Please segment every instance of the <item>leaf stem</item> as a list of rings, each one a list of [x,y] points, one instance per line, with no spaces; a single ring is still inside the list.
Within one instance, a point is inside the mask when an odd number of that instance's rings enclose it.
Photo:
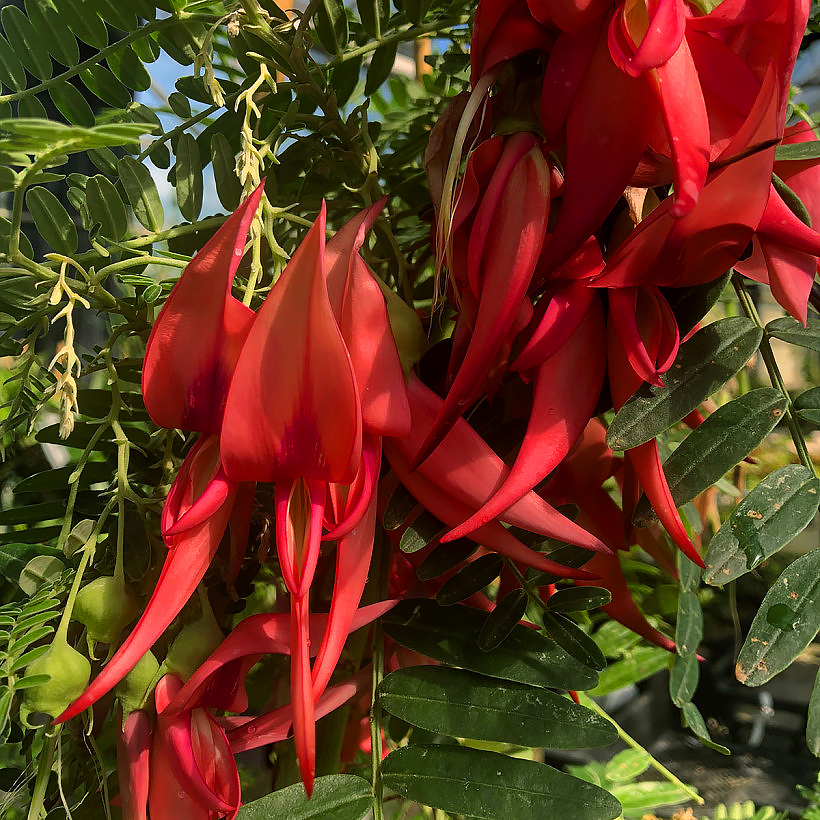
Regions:
[[[650,758],[650,765],[667,780],[681,789],[700,805],[704,804],[705,800],[690,786],[682,781],[661,763],[633,738],[596,702],[583,692],[578,692],[579,699],[582,704],[610,722],[615,728],[621,740],[633,749],[643,752]]]
[[[762,322],[749,292],[742,278],[738,273],[734,272],[732,276],[732,283],[745,313],[764,333],[759,350],[773,386],[780,391],[786,401],[785,417],[799,458],[801,463],[816,475],[816,471],[795,414],[793,402],[784,382],[771,347],[768,334]]]

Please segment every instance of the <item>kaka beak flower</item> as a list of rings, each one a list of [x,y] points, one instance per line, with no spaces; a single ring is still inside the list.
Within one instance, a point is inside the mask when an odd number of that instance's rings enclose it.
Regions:
[[[756,232],[751,256],[735,265],[736,269],[745,276],[769,285],[776,300],[797,320],[806,323],[808,298],[818,267],[820,252],[820,235],[795,214],[772,185],[764,213]],[[818,192],[820,168],[815,160],[802,161],[775,161],[774,173],[788,185],[804,205],[813,226],[820,220],[820,196]],[[815,134],[807,125],[801,123],[786,129],[783,145],[817,140]]]
[[[677,353],[679,338],[673,315],[659,289],[642,289],[637,296],[616,297],[611,303],[614,309],[610,313],[608,329],[609,376],[615,410],[619,410],[650,374],[657,381],[661,373],[671,366]],[[661,463],[656,440],[652,440],[626,451],[626,456],[664,527],[681,550],[698,566],[703,566],[702,560],[686,531],[671,495]],[[617,330],[616,325],[627,319],[632,330]],[[626,494],[624,514],[630,517],[632,511],[626,503]],[[629,304],[635,307],[625,314],[623,307]],[[640,372],[636,372],[632,362],[637,363]]]
[[[501,485],[484,505],[469,519],[448,533],[442,540],[447,541],[461,537],[497,516],[504,517],[505,511],[528,493],[564,459],[583,432],[593,414],[603,385],[606,361],[598,352],[605,349],[605,322],[602,308],[598,299],[593,299],[578,325],[563,345],[537,367],[533,399],[527,428],[514,464]]]
[[[253,487],[229,480],[221,465],[219,436],[230,377],[255,314],[232,296],[229,290],[243,253],[245,239],[264,189],[261,184],[238,208],[186,267],[156,320],[147,344],[143,375],[143,396],[150,415],[158,425],[198,431],[205,434],[188,454],[170,492],[162,513],[162,528],[169,550],[157,585],[137,625],[91,685],[56,719],[59,723],[77,715],[116,685],[132,668],[171,623],[198,586],[216,552],[230,520],[235,554],[247,540]],[[233,506],[238,496],[242,503]]]
[[[357,215],[325,245],[325,206],[259,310],[238,359],[227,398],[221,436],[221,459],[231,481],[262,481],[275,483],[277,550],[285,582],[290,593],[292,649],[291,680],[294,731],[301,773],[308,795],[312,788],[315,748],[314,708],[332,673],[365,582],[371,554],[375,522],[373,497],[379,469],[381,435],[404,435],[411,423],[403,376],[381,290],[358,252],[384,202]],[[329,525],[328,537],[338,538],[337,577],[329,628],[317,668],[311,671],[309,645],[309,592],[321,547],[323,523]]]
[[[206,708],[193,704],[183,711],[168,714],[168,707],[184,685],[178,677],[169,674],[164,676],[157,685],[155,692],[157,719],[151,750],[151,783],[149,793],[149,808],[152,820],[176,820],[180,817],[210,819],[218,814],[233,820],[241,804],[241,797],[239,776],[230,746],[224,731],[215,718]]]
[[[436,421],[413,459],[413,468],[422,463],[441,441],[475,396],[492,363],[515,323],[535,270],[546,230],[550,198],[550,169],[536,135],[524,131],[509,137],[492,137],[468,162],[468,171],[463,184],[468,195],[456,211],[454,224],[469,226],[469,238],[464,255],[467,271],[453,271],[458,284],[468,287],[478,303],[474,326],[467,348]],[[478,183],[482,195],[475,200],[470,194],[469,189],[482,170],[492,174]],[[495,162],[485,163],[485,154],[497,157]]]
[[[117,766],[120,789],[120,798],[123,820],[146,820],[146,815],[150,780],[149,763],[151,736],[149,714],[143,710],[137,709],[130,712],[123,722],[121,718],[121,710],[118,717],[119,723],[116,737],[117,753]]]

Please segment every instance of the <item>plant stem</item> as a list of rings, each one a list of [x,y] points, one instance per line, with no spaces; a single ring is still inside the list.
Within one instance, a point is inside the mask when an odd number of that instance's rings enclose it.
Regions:
[[[32,794],[32,799],[27,816],[27,820],[39,820],[41,814],[53,763],[56,745],[63,725],[59,725],[55,727],[49,726],[44,733],[43,744],[41,751],[36,778]]]
[[[816,471],[795,414],[793,402],[784,382],[772,350],[768,335],[742,277],[736,273],[732,274],[732,283],[745,313],[764,333],[759,350],[773,386],[780,391],[786,401],[785,416],[800,462],[816,476]]]
[[[644,747],[633,738],[605,711],[591,698],[583,692],[578,692],[579,699],[582,704],[610,722],[615,728],[621,740],[633,749],[643,752],[649,756],[651,766],[668,781],[684,791],[695,801],[702,806],[706,801],[690,786],[682,781],[667,768],[650,754]]]

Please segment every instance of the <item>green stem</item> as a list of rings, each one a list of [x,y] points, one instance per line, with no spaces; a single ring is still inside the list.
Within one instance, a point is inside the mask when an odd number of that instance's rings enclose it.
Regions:
[[[384,675],[384,635],[380,619],[374,625],[373,633],[371,706],[370,713],[371,757],[371,779],[373,795],[373,820],[384,820],[383,805],[383,784],[380,768],[383,755],[382,734],[382,721],[383,715],[378,699],[378,688]],[[383,530],[379,529],[376,536],[374,558],[378,567],[379,591],[379,600],[384,600],[387,596],[390,567],[390,543],[384,536]]]
[[[683,782],[667,768],[650,754],[644,747],[633,738],[605,711],[591,698],[582,692],[578,692],[579,699],[582,704],[610,722],[615,728],[621,740],[633,749],[643,752],[649,757],[651,766],[668,781],[682,790],[700,805],[705,803],[704,799],[690,786]]]
[[[807,448],[806,443],[795,414],[794,405],[783,379],[770,344],[769,337],[759,315],[749,292],[741,276],[733,272],[732,283],[745,313],[764,333],[759,350],[773,386],[780,391],[786,401],[785,416],[800,462],[815,475],[815,468]]]
[[[47,727],[44,736],[32,797],[27,816],[27,820],[40,820],[43,805],[54,759],[54,755],[58,738],[62,729],[62,725]]]

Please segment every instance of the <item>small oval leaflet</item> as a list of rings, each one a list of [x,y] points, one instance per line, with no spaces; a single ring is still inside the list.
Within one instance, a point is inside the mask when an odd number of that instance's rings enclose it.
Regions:
[[[543,764],[461,746],[438,745],[434,746],[408,746],[393,752],[385,760],[382,767],[384,785],[412,800],[459,814],[490,820],[507,817],[517,820],[542,820],[546,817],[559,817],[563,820],[612,820],[621,814],[620,803],[606,791]]]
[[[506,594],[503,598],[488,615],[482,626],[478,639],[478,647],[485,651],[490,651],[502,643],[524,616],[527,608],[527,593],[521,589],[515,589]]]
[[[811,642],[820,628],[820,549],[816,549],[799,557],[784,570],[768,591],[753,621],[738,658],[736,672],[738,680],[750,686],[759,686],[787,667]],[[791,613],[786,621],[777,615],[785,612],[782,607],[774,612],[774,624],[769,620],[770,611],[777,605],[784,605]],[[789,625],[793,628],[782,628]]]
[[[675,506],[681,506],[709,487],[759,445],[781,419],[786,406],[786,400],[779,391],[772,388],[760,388],[751,391],[721,406],[693,431],[665,461],[663,467]],[[637,527],[652,525],[656,518],[645,496],[636,507],[633,520]]]
[[[394,671],[383,680],[379,689],[380,701],[386,711],[414,725],[435,733],[481,740],[505,742],[525,746],[569,749],[608,745],[616,740],[617,732],[610,722],[563,696],[548,690],[510,682],[503,682],[467,671],[440,666],[418,666]]]
[[[625,450],[649,441],[679,421],[738,372],[746,363],[759,346],[763,333],[751,320],[739,317],[720,320],[704,327],[681,346],[677,357],[669,372],[664,375],[665,387],[643,385],[619,410],[607,432],[607,442],[613,450]]]
[[[480,591],[498,577],[504,567],[504,559],[495,554],[488,554],[477,558],[460,570],[441,587],[436,597],[437,602],[443,606],[448,606],[459,602]]]
[[[750,570],[785,546],[810,523],[816,512],[820,501],[820,481],[803,465],[787,465],[765,477],[738,505],[711,540],[705,558],[704,580],[709,584],[721,585],[735,579]]]

